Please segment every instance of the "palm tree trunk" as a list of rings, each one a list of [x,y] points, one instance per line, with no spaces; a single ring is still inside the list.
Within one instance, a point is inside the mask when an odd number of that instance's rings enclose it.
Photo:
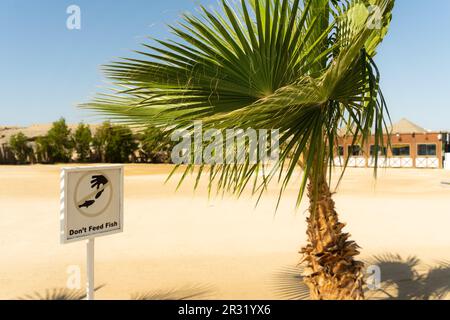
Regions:
[[[341,232],[345,225],[339,222],[334,203],[328,184],[324,178],[317,184],[318,190],[314,190],[314,184],[310,182],[308,186],[308,194],[310,201],[310,216],[307,220],[308,226],[307,230],[308,244],[301,252],[304,256],[303,261],[308,264],[304,277],[304,281],[310,290],[310,297],[314,300],[360,300],[364,299],[363,285],[363,263],[355,260],[354,257],[359,254],[358,245],[354,242],[349,240],[350,234]],[[314,194],[318,196],[314,202]]]

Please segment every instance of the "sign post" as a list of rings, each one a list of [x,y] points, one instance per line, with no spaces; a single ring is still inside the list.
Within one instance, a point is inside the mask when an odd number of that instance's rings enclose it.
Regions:
[[[95,255],[94,257],[95,251],[95,238],[90,238],[92,239],[87,240],[87,290],[87,300],[94,300],[95,283],[94,278],[94,261]]]
[[[63,168],[61,174],[61,205],[60,220],[61,224],[60,239],[63,244],[87,240],[86,248],[87,252],[86,266],[87,272],[87,300],[93,300],[95,288],[94,279],[94,264],[95,242],[96,237],[119,233],[123,231],[123,172],[124,170],[122,165],[83,167]]]

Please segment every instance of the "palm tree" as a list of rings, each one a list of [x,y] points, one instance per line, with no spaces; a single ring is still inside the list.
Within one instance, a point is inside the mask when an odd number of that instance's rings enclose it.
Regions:
[[[209,186],[240,195],[247,185],[253,184],[253,192],[261,194],[269,182],[275,178],[280,179],[280,198],[297,167],[301,166],[303,177],[298,189],[298,206],[306,191],[310,200],[308,224],[308,245],[301,251],[307,264],[305,279],[312,299],[360,299],[364,298],[363,289],[362,264],[353,258],[359,253],[357,244],[349,239],[349,235],[343,232],[344,224],[339,222],[330,188],[333,156],[339,134],[345,127],[345,133],[353,138],[353,144],[365,145],[370,135],[375,135],[375,148],[383,145],[383,130],[387,127],[388,113],[379,86],[379,72],[373,60],[377,47],[386,34],[391,18],[393,0],[241,0],[232,5],[223,0],[220,11],[203,7],[198,15],[185,14],[181,24],[171,28],[175,36],[172,40],[155,40],[153,45],[144,44],[145,50],[137,52],[140,57],[123,59],[105,66],[105,72],[113,84],[113,93],[100,95],[91,102],[83,106],[103,113],[121,122],[136,126],[160,128],[168,137],[177,129],[193,131],[193,121],[201,121],[204,129],[251,128],[255,129],[280,130],[280,156],[272,170],[266,172],[262,161],[235,164],[187,165],[183,177],[197,169],[197,178],[209,171]]]

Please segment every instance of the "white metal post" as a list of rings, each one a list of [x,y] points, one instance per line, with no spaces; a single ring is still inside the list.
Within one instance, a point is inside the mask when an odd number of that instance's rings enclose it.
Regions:
[[[94,300],[94,290],[95,292],[94,285],[95,287],[94,280],[94,252],[95,238],[89,238],[87,242],[87,300]]]

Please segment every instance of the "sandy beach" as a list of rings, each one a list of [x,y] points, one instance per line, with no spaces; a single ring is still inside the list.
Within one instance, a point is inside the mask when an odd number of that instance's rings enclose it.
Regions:
[[[148,292],[172,292],[179,289],[206,290],[203,298],[226,299],[275,299],[282,298],[274,287],[274,275],[282,269],[296,264],[299,260],[298,250],[305,242],[306,200],[298,210],[294,209],[298,180],[292,181],[276,214],[277,185],[273,184],[257,208],[255,199],[246,194],[240,200],[227,196],[208,199],[204,181],[195,193],[192,189],[192,179],[185,182],[176,193],[177,175],[169,183],[163,184],[172,167],[168,165],[127,165],[125,172],[125,233],[96,239],[96,285],[104,285],[97,293],[98,299],[128,299],[136,294]],[[450,172],[442,170],[393,169],[380,171],[376,183],[371,169],[349,169],[335,197],[341,220],[348,223],[347,230],[362,248],[361,258],[367,259],[376,254],[396,253],[404,256],[417,256],[425,266],[450,259],[450,187],[442,186],[441,181],[450,180]],[[63,245],[59,244],[59,175],[61,166],[0,166],[0,299],[11,299],[53,288],[65,287],[70,266],[80,266],[84,278],[85,267],[85,242]]]

